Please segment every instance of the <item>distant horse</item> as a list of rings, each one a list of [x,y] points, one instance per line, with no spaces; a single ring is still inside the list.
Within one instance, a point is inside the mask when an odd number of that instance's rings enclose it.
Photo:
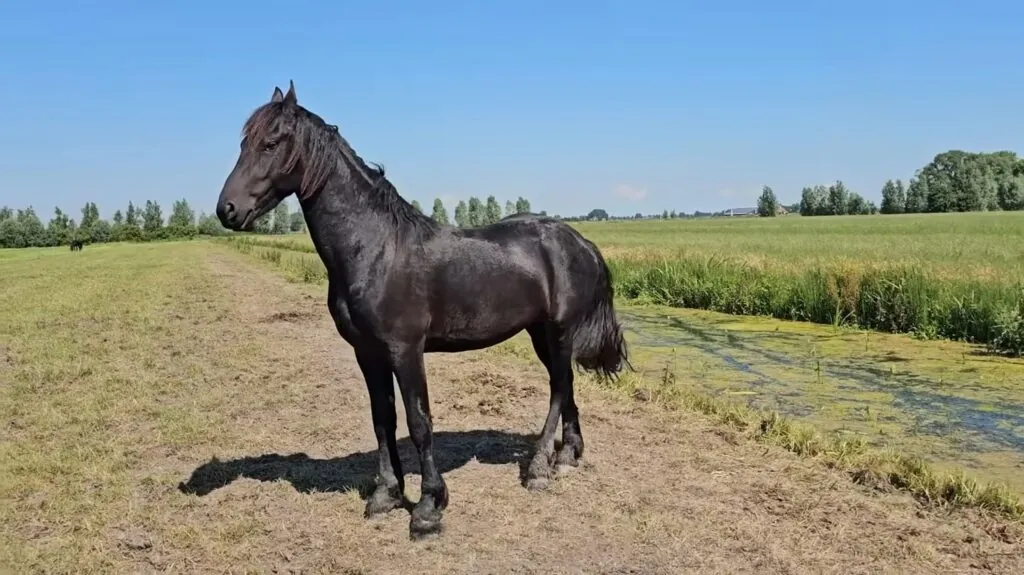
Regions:
[[[448,504],[448,489],[434,462],[431,412],[424,366],[424,353],[468,351],[494,346],[526,329],[535,352],[550,374],[550,407],[525,478],[528,489],[545,489],[557,465],[577,466],[584,449],[573,385],[572,360],[584,369],[612,378],[629,364],[624,338],[613,308],[613,291],[609,270],[597,247],[564,222],[532,214],[519,214],[490,225],[473,228],[442,227],[407,203],[385,177],[382,166],[368,167],[333,125],[299,105],[292,82],[286,95],[276,87],[270,101],[255,110],[244,125],[239,156],[220,193],[215,212],[224,226],[235,231],[250,229],[255,221],[292,193],[297,195],[314,245],[328,273],[328,307],[340,336],[352,346],[368,390],[379,458],[374,491],[364,508],[367,518],[402,506],[405,480],[396,444],[396,417],[393,375],[397,377],[412,441],[419,454],[423,496],[411,511],[410,537],[414,539],[441,531],[442,512]],[[555,452],[555,432],[560,417],[562,421],[562,446]]]
[[[84,246],[84,241],[80,239],[73,239],[70,243],[70,251],[81,251]]]

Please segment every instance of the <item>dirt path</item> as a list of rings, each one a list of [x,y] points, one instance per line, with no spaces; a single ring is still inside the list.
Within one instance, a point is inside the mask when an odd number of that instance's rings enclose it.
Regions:
[[[196,449],[155,450],[134,465],[150,486],[134,494],[146,512],[111,536],[125,570],[381,573],[907,573],[1024,572],[1024,546],[1019,529],[964,513],[949,515],[923,511],[909,497],[872,494],[843,478],[783,451],[739,440],[696,415],[684,419],[648,404],[625,402],[598,389],[581,389],[578,400],[587,449],[582,468],[555,481],[546,493],[530,493],[519,484],[519,461],[531,452],[530,435],[540,428],[547,401],[547,382],[538,362],[532,368],[484,352],[427,356],[427,366],[436,435],[436,456],[452,495],[441,538],[419,544],[408,540],[408,512],[399,510],[380,520],[364,521],[358,489],[370,483],[377,458],[366,394],[350,348],[336,335],[324,305],[323,289],[289,283],[232,252],[212,249],[202,254],[218,294],[209,305],[220,310],[205,327],[210,354],[222,359],[205,384],[217,390],[232,432],[208,437]],[[410,498],[418,498],[418,471],[401,410],[399,436]],[[172,480],[184,481],[197,495],[183,494]]]

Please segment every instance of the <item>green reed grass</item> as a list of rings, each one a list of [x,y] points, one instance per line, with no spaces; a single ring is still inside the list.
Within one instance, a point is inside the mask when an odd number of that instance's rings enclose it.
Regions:
[[[1024,349],[1024,286],[964,281],[937,281],[913,266],[859,269],[847,266],[828,267],[816,266],[800,272],[779,273],[714,257],[680,257],[671,259],[609,260],[617,293],[627,299],[668,306],[704,309],[732,314],[768,316],[782,319],[871,329],[895,333],[909,333],[926,338],[941,338],[985,344],[993,351],[1022,355]]]

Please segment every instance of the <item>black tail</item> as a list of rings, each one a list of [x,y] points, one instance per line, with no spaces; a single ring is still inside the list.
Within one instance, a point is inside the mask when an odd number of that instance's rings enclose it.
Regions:
[[[595,245],[584,238],[580,238],[592,251],[600,267],[597,283],[581,288],[590,292],[587,296],[588,304],[584,312],[576,317],[567,327],[577,365],[585,370],[599,373],[605,377],[613,378],[625,367],[634,370],[628,360],[628,353],[621,326],[617,320],[613,304],[614,292],[609,267]]]

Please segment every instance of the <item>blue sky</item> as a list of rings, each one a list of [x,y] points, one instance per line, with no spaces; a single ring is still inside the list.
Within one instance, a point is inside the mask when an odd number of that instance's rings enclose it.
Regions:
[[[133,201],[158,200],[168,214],[172,200],[185,196],[197,211],[212,211],[223,180],[236,159],[240,127],[253,108],[268,100],[274,87],[294,79],[300,103],[337,125],[364,158],[384,164],[402,195],[428,206],[436,195],[447,200],[493,194],[502,202],[523,194],[535,209],[569,215],[600,207],[614,213],[709,210],[753,205],[762,184],[770,184],[783,202],[797,201],[801,187],[841,179],[852,189],[877,202],[885,178],[908,177],[937,153],[949,149],[1024,151],[1024,116],[1021,112],[1024,4],[999,1],[974,5],[957,2],[691,2],[536,0],[317,2],[290,1],[60,2],[0,2],[0,127],[0,205],[34,206],[45,222],[56,204],[77,216],[84,201],[96,201],[104,218]]]

